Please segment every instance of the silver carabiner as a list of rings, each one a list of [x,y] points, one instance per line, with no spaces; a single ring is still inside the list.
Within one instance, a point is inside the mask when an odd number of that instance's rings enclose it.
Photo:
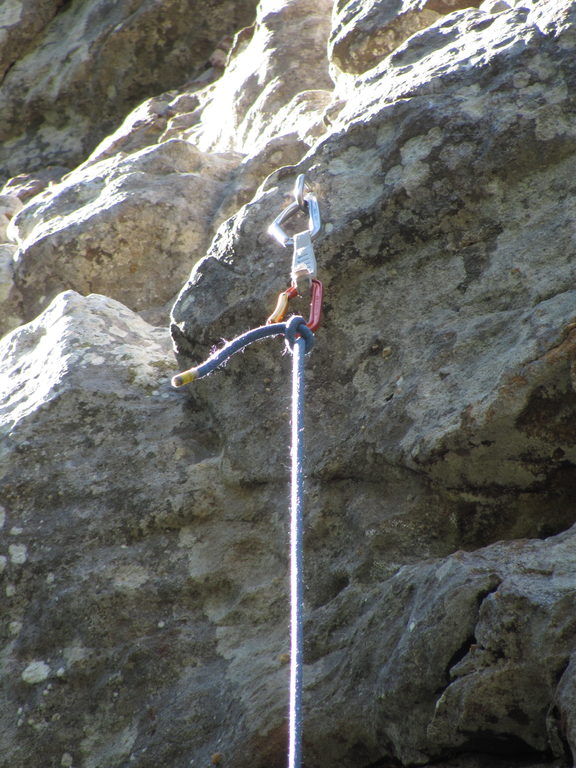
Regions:
[[[292,203],[279,214],[268,228],[268,233],[281,245],[286,247],[294,244],[294,238],[288,235],[282,228],[282,224],[302,209],[297,199]],[[308,213],[308,232],[311,239],[317,236],[321,229],[321,223],[320,212],[317,200],[313,193],[309,192],[301,199]]]

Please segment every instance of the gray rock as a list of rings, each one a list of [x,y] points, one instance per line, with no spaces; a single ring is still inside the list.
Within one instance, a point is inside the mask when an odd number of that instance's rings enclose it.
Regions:
[[[572,653],[568,664],[560,679],[557,689],[554,704],[550,712],[550,730],[552,738],[556,737],[554,742],[557,752],[561,753],[562,748],[565,747],[565,757],[568,761],[570,752],[573,762],[576,756],[576,722],[574,708],[575,695],[576,691],[574,670],[575,658],[574,653]]]
[[[0,345],[2,395],[0,456],[4,542],[2,565],[6,597],[3,631],[5,674],[2,704],[3,753],[13,766],[43,766],[69,755],[80,765],[205,765],[218,752],[242,768],[284,765],[287,669],[286,494],[284,478],[254,485],[232,470],[212,418],[200,403],[171,390],[167,380],[173,366],[166,335],[109,298],[68,293],[59,296],[40,318],[8,335]],[[421,561],[431,537],[420,528],[411,549],[401,547],[416,520],[380,504],[392,483],[308,480],[306,627],[306,758],[312,765],[335,764],[350,768],[392,758],[414,765],[453,751],[510,751],[536,759],[547,751],[547,711],[574,644],[574,529],[543,541],[516,541]],[[395,489],[399,503],[408,486],[399,473]],[[437,542],[436,551],[453,549],[448,542]],[[432,510],[437,525],[441,507]]]
[[[225,701],[202,699],[200,692],[226,663],[215,651],[215,636],[195,596],[202,589],[202,576],[192,577],[187,566],[192,538],[183,531],[202,504],[206,523],[219,492],[210,476],[217,476],[216,447],[204,414],[198,420],[184,400],[171,392],[165,377],[173,365],[166,333],[151,327],[117,302],[95,295],[85,299],[71,292],[59,296],[41,317],[11,334],[2,342],[1,473],[5,604],[2,624],[5,670],[11,684],[3,689],[2,754],[11,766],[60,764],[62,754],[73,754],[75,765],[118,765],[137,744],[138,729],[146,731],[150,756],[142,759],[175,765],[182,750],[208,750],[202,739]],[[177,741],[194,721],[192,741],[180,746]],[[124,616],[124,628],[114,624],[118,607]],[[140,704],[134,709],[132,695],[138,691]],[[171,672],[174,653],[180,660]],[[146,434],[150,427],[154,436],[151,444]]]
[[[497,13],[508,10],[512,7],[514,7],[514,2],[507,2],[504,0],[484,0],[479,7],[482,10],[488,13]]]
[[[0,82],[9,68],[31,48],[64,4],[65,0],[8,0],[4,5],[0,19]]]
[[[341,71],[359,74],[371,68],[388,55],[410,36],[433,23],[441,14],[427,9],[420,0],[410,0],[395,2],[388,0],[374,0],[368,3],[356,0],[334,4],[333,28],[329,43],[329,52],[331,59]]]
[[[203,253],[212,235],[212,222],[238,159],[232,156],[202,154],[192,145],[176,138],[121,156],[115,155],[81,166],[41,194],[33,197],[11,222],[11,235],[18,243],[14,271],[14,287],[7,300],[9,306],[19,306],[19,316],[26,320],[34,318],[58,292],[70,288],[85,293],[99,291],[121,300],[136,311],[162,306],[176,295],[189,270],[190,259]]]
[[[142,3],[75,0],[71,3],[46,3],[38,1],[34,3],[14,3],[8,10],[8,25],[5,40],[11,64],[2,81],[0,89],[0,175],[5,179],[18,173],[40,169],[47,165],[79,163],[112,128],[143,98],[185,83],[199,73],[221,37],[252,21],[256,0],[219,0],[213,3],[192,3],[188,0],[171,0],[159,3],[151,0]],[[12,51],[9,45],[12,35],[19,35],[22,40]],[[11,26],[12,11],[22,19],[14,30]]]
[[[13,194],[0,194],[0,243],[5,243],[7,240],[7,232],[9,223],[16,213],[17,213],[21,210],[23,206],[20,198]]]
[[[574,530],[546,541],[504,543],[473,553],[458,552],[443,561],[404,567],[372,593],[364,594],[355,624],[355,640],[342,657],[343,667],[328,683],[329,654],[311,670],[320,671],[320,680],[313,676],[313,691],[323,701],[323,684],[355,713],[354,725],[364,733],[357,741],[366,747],[365,764],[382,757],[382,745],[388,743],[387,756],[398,758],[401,764],[422,764],[435,755],[456,750],[509,755],[532,760],[544,759],[548,750],[547,717],[554,690],[574,642],[573,583],[575,565],[572,555]],[[313,733],[324,713],[312,711],[310,727]],[[317,756],[336,760],[341,744],[329,753],[318,751]],[[366,691],[378,692],[368,708]],[[353,743],[350,748],[350,765],[363,765],[352,761]],[[378,649],[365,641],[372,636]],[[339,733],[348,731],[343,721]],[[372,630],[378,627],[378,641]]]
[[[33,319],[61,290],[96,291],[118,299],[158,325],[167,323],[169,307],[189,272],[189,265],[203,255],[218,225],[252,197],[264,177],[282,164],[296,164],[326,127],[321,117],[332,96],[325,51],[329,22],[329,6],[298,0],[279,13],[274,4],[261,6],[254,29],[237,34],[225,77],[211,85],[198,77],[179,91],[170,91],[143,101],[112,134],[106,137],[80,166],[42,189],[42,174],[19,175],[5,184],[5,192],[20,194],[28,204],[10,226],[10,239],[18,245],[12,290],[2,304],[0,334],[11,330],[16,323]]]
[[[62,166],[49,166],[34,173],[25,173],[19,174],[9,179],[2,189],[1,194],[9,194],[17,196],[23,204],[27,201],[44,190],[53,183],[61,180],[63,176],[72,169]]]
[[[341,0],[334,5],[333,26],[328,47],[329,55],[333,64],[341,71],[355,74],[360,74],[372,68],[414,34],[431,25],[444,14],[470,7],[479,7],[481,0],[371,0],[367,2],[360,0]]]
[[[345,103],[332,130],[297,167],[270,176],[257,197],[222,228],[181,293],[173,311],[173,334],[183,365],[200,362],[213,344],[264,321],[289,273],[289,256],[264,235],[296,173],[306,170],[319,195],[326,228],[317,241],[320,275],[326,282],[325,324],[308,365],[308,468],[312,509],[331,509],[341,527],[362,516],[372,551],[342,574],[343,545],[333,544],[332,578],[316,545],[308,544],[314,574],[323,574],[326,586],[313,597],[325,607],[326,629],[313,610],[307,627],[312,667],[308,753],[312,764],[365,765],[395,757],[403,764],[423,763],[457,750],[517,754],[540,763],[559,740],[548,732],[547,715],[575,639],[569,618],[561,650],[535,628],[562,621],[568,593],[555,581],[541,597],[534,581],[519,590],[512,584],[490,598],[515,547],[543,554],[551,544],[498,545],[485,568],[484,554],[462,555],[469,564],[457,579],[432,578],[428,566],[418,565],[389,579],[390,569],[412,557],[442,557],[459,548],[474,549],[498,540],[550,536],[574,523],[574,240],[574,56],[574,3],[554,7],[512,10],[493,15],[473,10],[458,12],[413,37],[342,95]],[[194,396],[212,411],[230,468],[255,485],[275,482],[285,463],[282,447],[269,436],[282,433],[281,412],[255,384],[272,380],[274,392],[286,375],[278,344],[264,341],[217,375],[193,385]],[[320,739],[323,720],[344,711],[334,724],[338,739]],[[323,504],[324,492],[352,487],[359,493]],[[421,631],[412,636],[404,629],[422,609]],[[373,651],[371,628],[383,639],[380,651]],[[500,599],[510,622],[498,624]],[[432,568],[456,568],[458,556]],[[542,617],[543,605],[552,605],[549,624]],[[315,513],[311,512],[309,540],[314,541]],[[541,577],[549,582],[553,569],[546,564]],[[363,495],[369,486],[377,507]],[[396,595],[406,613],[395,613]],[[379,597],[366,596],[374,583]],[[348,646],[353,624],[356,645]]]
[[[331,349],[319,345],[310,362],[311,387],[317,391],[311,464],[320,476],[372,476],[392,466],[404,466],[452,488],[479,491],[472,502],[492,504],[494,489],[512,494],[545,485],[574,460],[571,441],[556,445],[556,431],[537,428],[549,397],[560,410],[571,402],[570,355],[573,315],[572,211],[574,135],[571,126],[573,57],[552,35],[548,39],[523,10],[493,17],[468,10],[419,35],[359,83],[357,98],[345,107],[333,131],[297,170],[308,170],[320,193],[326,228],[316,247],[327,290],[326,334]],[[180,354],[198,362],[218,338],[228,338],[267,317],[288,273],[288,257],[263,233],[280,206],[287,173],[271,178],[262,194],[220,230],[208,255],[197,264],[174,309],[174,335]],[[227,447],[234,464],[256,479],[275,476],[272,462],[262,467],[240,439],[231,435]],[[235,380],[224,375],[207,389],[218,388],[224,420],[239,418]],[[258,376],[278,371],[274,353],[267,348],[250,354]],[[465,38],[450,70],[433,46]],[[407,92],[409,71],[420,85]],[[503,23],[509,36],[504,47],[499,42]],[[349,405],[345,415],[334,404],[343,400]],[[246,421],[254,428],[246,397]],[[393,354],[383,358],[379,351],[389,346]]]
[[[445,768],[567,768],[576,749],[574,690],[575,618],[575,343],[574,235],[576,3],[566,0],[501,11],[457,10],[411,37],[363,76],[339,75],[332,95],[322,46],[328,34],[330,3],[265,1],[254,28],[236,36],[220,82],[199,82],[145,102],[78,167],[14,212],[6,234],[19,242],[0,246],[2,313],[31,319],[0,341],[0,577],[2,581],[0,751],[9,768],[186,768],[219,764],[245,768],[284,768],[286,761],[288,618],[288,499],[290,358],[279,339],[262,342],[183,393],[168,385],[176,367],[167,332],[143,322],[169,294],[186,262],[202,254],[174,307],[172,332],[182,366],[201,361],[214,345],[266,320],[288,278],[291,256],[264,233],[303,170],[319,197],[325,229],[314,243],[327,296],[317,346],[307,360],[305,569],[305,766],[436,765]],[[252,56],[244,80],[238,64],[246,50],[266,52],[259,89]],[[132,308],[103,295],[53,294],[70,285],[112,293]],[[230,122],[210,138],[208,117],[218,104]],[[301,80],[287,73],[304,34]],[[224,112],[226,90],[247,99]],[[214,60],[221,70],[228,43],[223,41]],[[209,231],[229,214],[207,251]],[[454,11],[454,3],[438,0],[436,13]],[[294,300],[292,310],[307,312],[306,301]]]
[[[225,75],[200,96],[201,108],[198,123],[183,135],[204,151],[235,151],[252,155],[265,149],[267,143],[282,136],[292,136],[292,142],[300,145],[300,158],[310,144],[310,140],[325,129],[318,124],[329,101],[333,85],[329,75],[325,50],[329,32],[332,0],[294,0],[289,3],[279,3],[275,0],[261,0],[253,29],[240,34],[232,48]],[[276,167],[284,163],[281,154],[276,160]]]
[[[18,326],[23,322],[21,297],[14,283],[14,260],[17,250],[15,244],[3,243],[0,246],[0,307],[2,311],[0,323],[0,332],[7,331]]]

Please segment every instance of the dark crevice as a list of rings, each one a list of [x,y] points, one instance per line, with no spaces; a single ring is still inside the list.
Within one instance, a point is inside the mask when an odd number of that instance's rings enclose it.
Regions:
[[[527,746],[520,752],[515,752],[516,744],[510,743],[505,752],[495,752],[489,749],[472,750],[468,744],[464,750],[450,751],[450,753],[426,763],[426,766],[441,768],[533,768],[535,761],[539,765],[548,764],[558,767],[558,763],[551,754],[539,752]],[[522,741],[514,737],[510,737],[514,741]],[[501,737],[503,740],[509,737]]]
[[[4,81],[11,69],[15,66],[16,62],[17,61],[12,61],[11,63],[7,65],[0,79],[0,86],[2,85]]]
[[[545,539],[568,530],[576,521],[575,493],[576,467],[565,464],[549,471],[544,482],[523,488],[470,486],[465,492],[454,488],[444,490],[448,502],[453,505],[458,536],[458,547],[467,550],[474,550],[499,541],[522,538]],[[470,496],[477,497],[471,501]]]
[[[450,670],[464,658],[469,652],[473,645],[476,645],[476,637],[471,634],[453,654],[449,661],[447,665],[447,675],[449,675]]]
[[[435,692],[436,697],[441,696],[451,682],[450,672],[459,662],[463,660],[477,643],[474,632],[466,638],[466,639],[452,655],[447,664],[445,669],[446,685]],[[476,599],[478,613],[475,624],[477,623],[481,606],[484,600],[491,594],[495,593],[503,580],[496,574],[492,574],[491,579],[491,585],[477,594]]]
[[[567,766],[572,764],[572,751],[566,735],[566,727],[565,718],[557,705],[552,705],[548,713],[547,722],[550,742],[555,753],[563,755],[562,756]]]
[[[309,600],[310,605],[314,609],[322,607],[333,600],[345,589],[349,586],[350,579],[347,573],[341,571],[334,573],[329,573],[323,578],[316,578],[311,586],[311,594]]]
[[[502,579],[496,574],[492,574],[492,586],[478,593],[477,598],[477,603],[479,609],[481,605],[488,596],[496,592],[502,583]]]
[[[478,731],[468,736],[464,751],[490,756],[506,758],[511,758],[518,760],[517,765],[521,765],[522,760],[538,762],[549,762],[554,758],[550,753],[537,750],[529,745],[522,739],[512,734],[499,734],[486,731]]]

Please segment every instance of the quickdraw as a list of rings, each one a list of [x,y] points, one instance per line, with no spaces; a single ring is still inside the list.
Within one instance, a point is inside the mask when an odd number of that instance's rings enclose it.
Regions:
[[[320,326],[323,297],[323,286],[320,280],[316,279],[311,279],[311,295],[309,319],[306,324],[311,331],[316,332]],[[288,306],[289,300],[298,296],[298,290],[297,286],[291,285],[289,288],[279,294],[277,304],[274,311],[267,320],[267,324],[279,322],[284,319]]]
[[[268,233],[284,247],[294,245],[290,287],[280,293],[274,311],[267,320],[268,324],[283,320],[290,300],[301,294],[305,283],[309,284],[310,296],[310,313],[307,325],[314,333],[320,326],[323,298],[323,285],[317,278],[317,265],[312,242],[321,229],[320,211],[316,197],[305,185],[305,174],[297,176],[294,191],[295,201],[280,213],[268,228]],[[282,227],[283,223],[300,210],[308,214],[308,229],[292,236],[288,235]]]

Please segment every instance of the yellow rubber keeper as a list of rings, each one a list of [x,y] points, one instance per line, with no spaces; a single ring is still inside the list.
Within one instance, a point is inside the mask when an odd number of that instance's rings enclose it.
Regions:
[[[192,368],[188,370],[178,374],[172,378],[171,383],[173,387],[178,388],[192,382],[198,378],[197,370],[196,368]]]

